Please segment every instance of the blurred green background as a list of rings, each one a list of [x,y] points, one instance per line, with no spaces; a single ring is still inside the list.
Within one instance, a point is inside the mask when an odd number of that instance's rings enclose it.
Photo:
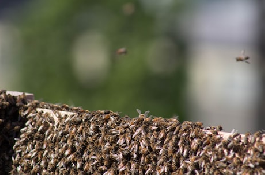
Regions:
[[[226,132],[236,128],[240,132],[253,131],[264,129],[265,123],[265,73],[264,68],[265,62],[264,7],[265,1],[259,0],[252,1],[242,0],[216,1],[206,0],[202,1],[190,0],[186,1],[172,0],[141,0],[129,1],[115,0],[111,1],[59,0],[2,0],[0,4],[0,89],[30,92],[34,94],[36,99],[51,103],[67,104],[71,106],[78,106],[88,110],[110,110],[120,112],[121,116],[128,115],[132,117],[138,117],[137,108],[143,112],[149,110],[151,115],[165,117],[179,116],[180,120],[202,121],[205,126],[211,126],[222,125]],[[241,50],[245,50],[251,64],[236,62],[235,58],[240,55]],[[126,48],[128,53],[124,55],[117,55],[116,51],[120,48]]]
[[[186,82],[185,43],[175,30],[173,33],[170,23],[170,13],[176,14],[180,8],[184,8],[184,3],[175,2],[158,3],[153,6],[147,2],[114,0],[116,1],[100,1],[48,0],[32,2],[24,11],[23,16],[17,23],[20,29],[22,45],[19,68],[22,78],[18,90],[34,93],[36,99],[41,99],[46,102],[57,103],[64,103],[74,106],[80,106],[85,109],[92,110],[105,109],[122,112],[121,115],[137,116],[136,108],[144,111],[148,110],[155,116],[171,117],[177,115],[185,118],[185,88]],[[129,54],[123,55],[116,55],[116,50],[125,46]]]

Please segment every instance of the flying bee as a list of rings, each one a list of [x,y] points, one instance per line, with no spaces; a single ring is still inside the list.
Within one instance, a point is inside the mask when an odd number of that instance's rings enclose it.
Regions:
[[[243,49],[241,52],[241,56],[237,57],[236,56],[236,61],[243,61],[249,64],[250,64],[250,62],[246,60],[250,59],[250,57],[249,56],[245,56],[245,52]]]
[[[127,50],[124,46],[123,48],[120,48],[116,50],[116,55],[126,55],[127,54]]]

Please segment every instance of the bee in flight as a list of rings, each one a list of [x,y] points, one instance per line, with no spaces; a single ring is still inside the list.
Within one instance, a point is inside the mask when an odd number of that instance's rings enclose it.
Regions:
[[[237,57],[236,56],[236,61],[243,61],[249,64],[251,63],[247,60],[251,58],[249,56],[245,56],[245,52],[243,49],[241,52],[241,56]]]
[[[127,49],[125,48],[120,48],[116,50],[116,55],[123,55],[127,54]]]

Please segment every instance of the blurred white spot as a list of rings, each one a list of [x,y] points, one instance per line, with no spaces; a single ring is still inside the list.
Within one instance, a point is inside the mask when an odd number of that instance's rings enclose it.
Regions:
[[[102,81],[104,81],[108,73],[110,64],[110,61],[107,42],[105,38],[102,34],[92,31],[88,31],[90,32],[85,33],[79,37],[77,39],[74,45],[73,52],[74,57],[73,60],[73,68],[76,76],[79,81],[85,86],[95,86],[99,85]]]

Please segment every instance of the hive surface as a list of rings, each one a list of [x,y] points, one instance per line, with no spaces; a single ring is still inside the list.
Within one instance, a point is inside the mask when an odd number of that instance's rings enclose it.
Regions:
[[[110,111],[89,111],[65,105],[55,105],[37,101],[27,103],[24,96],[14,97],[1,92],[0,94],[1,128],[3,128],[0,137],[0,145],[1,151],[0,168],[7,167],[1,172],[11,172],[11,174],[122,174],[234,174],[238,173],[255,174],[265,174],[265,146],[261,139],[265,137],[263,132],[259,131],[251,135],[248,132],[243,139],[239,133],[232,133],[227,139],[223,139],[218,132],[222,129],[219,127],[213,127],[203,128],[202,123],[198,122],[186,122],[181,123],[175,118],[167,119],[150,117],[146,114],[141,114],[136,118],[122,117],[117,113]],[[16,125],[20,127],[15,129]]]

